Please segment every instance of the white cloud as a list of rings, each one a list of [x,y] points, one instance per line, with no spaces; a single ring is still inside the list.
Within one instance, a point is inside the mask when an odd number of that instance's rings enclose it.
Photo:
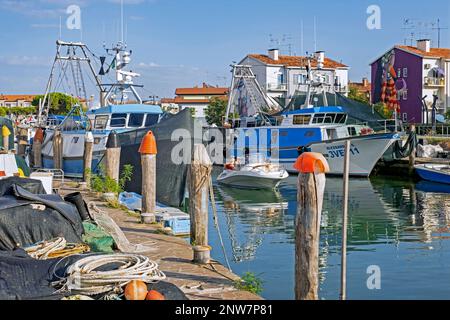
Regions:
[[[51,66],[51,58],[46,58],[35,56],[0,56],[0,64],[4,64],[10,66],[17,66],[38,67],[47,67]]]

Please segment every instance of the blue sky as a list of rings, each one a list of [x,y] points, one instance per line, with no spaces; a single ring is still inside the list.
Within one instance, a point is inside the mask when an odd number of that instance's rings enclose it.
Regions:
[[[133,51],[133,70],[143,74],[139,81],[146,86],[142,96],[155,94],[161,97],[173,96],[176,87],[191,86],[205,82],[215,85],[228,85],[230,80],[230,64],[234,61],[239,61],[248,53],[265,53],[272,45],[269,37],[281,39],[285,33],[289,39],[284,43],[291,43],[293,53],[301,54],[300,28],[302,20],[304,25],[304,51],[314,52],[313,17],[317,18],[317,49],[326,51],[327,56],[350,66],[350,78],[355,81],[369,75],[369,63],[395,44],[402,44],[409,31],[402,29],[404,18],[414,19],[416,23],[428,23],[440,18],[442,26],[450,27],[450,2],[446,0],[395,0],[334,0],[310,1],[296,0],[125,0],[125,13],[128,45]],[[55,49],[55,41],[58,37],[60,15],[64,23],[67,17],[65,10],[69,4],[79,4],[82,10],[83,40],[98,55],[103,54],[102,43],[110,45],[119,39],[120,11],[119,0],[0,0],[0,39],[2,46],[0,53],[0,93],[40,93],[44,91]],[[373,3],[381,7],[381,30],[370,30],[366,28],[367,7]],[[63,28],[63,39],[68,41],[81,40],[80,31],[71,31]],[[441,47],[450,47],[449,30],[442,30]],[[429,35],[436,42],[437,32],[432,30]],[[427,36],[422,32],[419,26],[416,37]],[[281,46],[281,50],[287,53],[287,46]]]

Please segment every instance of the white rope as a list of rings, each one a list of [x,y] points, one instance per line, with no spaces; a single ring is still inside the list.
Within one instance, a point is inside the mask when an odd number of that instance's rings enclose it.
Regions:
[[[152,283],[160,281],[166,278],[165,274],[158,269],[158,265],[147,257],[141,255],[127,254],[113,254],[109,255],[93,255],[79,260],[70,266],[67,270],[67,278],[62,282],[63,288],[81,294],[90,296],[113,291],[117,293],[121,292],[123,287],[133,280],[141,280],[147,283]],[[119,265],[108,271],[103,271],[107,265]]]
[[[62,250],[66,248],[67,244],[66,240],[61,237],[53,240],[40,242],[32,246],[27,247],[23,249],[34,259],[44,260],[48,259],[49,255],[54,252]]]

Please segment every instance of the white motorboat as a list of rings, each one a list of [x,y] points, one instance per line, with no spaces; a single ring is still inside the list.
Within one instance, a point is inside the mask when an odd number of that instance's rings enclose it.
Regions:
[[[221,173],[217,179],[217,181],[221,184],[239,188],[254,189],[273,189],[277,187],[282,180],[286,179],[289,175],[287,171],[282,167],[278,165],[275,165],[269,162],[260,154],[259,154],[250,158],[247,164],[241,165],[239,161],[234,163],[225,165],[225,170]]]

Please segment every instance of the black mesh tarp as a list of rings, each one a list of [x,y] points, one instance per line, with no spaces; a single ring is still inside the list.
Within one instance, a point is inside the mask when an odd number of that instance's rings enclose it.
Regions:
[[[33,191],[39,193],[40,188],[38,184],[25,178],[23,182],[23,188],[20,179],[13,184],[11,179],[0,180],[0,189],[4,190],[4,194],[0,197],[0,250],[13,250],[19,247],[23,247],[34,244],[41,241],[50,240],[56,237],[64,237],[68,242],[75,243],[82,243],[81,237],[84,231],[81,218],[78,211],[75,206],[70,203],[66,202],[58,195],[45,195],[33,193]]]
[[[199,138],[198,143],[201,143],[201,137],[202,129],[201,125],[194,120],[190,110],[185,110],[174,116],[169,117],[153,127],[126,133],[119,134],[122,148],[121,155],[121,171],[124,165],[129,164],[133,165],[133,174],[132,181],[126,184],[126,190],[130,192],[135,192],[141,194],[142,175],[140,155],[138,151],[143,137],[144,137],[150,129],[156,137],[158,150],[157,159],[156,195],[157,201],[165,205],[179,207],[183,202],[188,167],[187,163],[179,164],[172,162],[172,152],[176,146],[180,146],[180,140],[172,141],[172,135],[176,129],[180,133],[184,133],[190,135],[183,138],[185,143],[190,145],[190,154],[186,157],[191,159],[194,142],[194,128],[198,126]]]

